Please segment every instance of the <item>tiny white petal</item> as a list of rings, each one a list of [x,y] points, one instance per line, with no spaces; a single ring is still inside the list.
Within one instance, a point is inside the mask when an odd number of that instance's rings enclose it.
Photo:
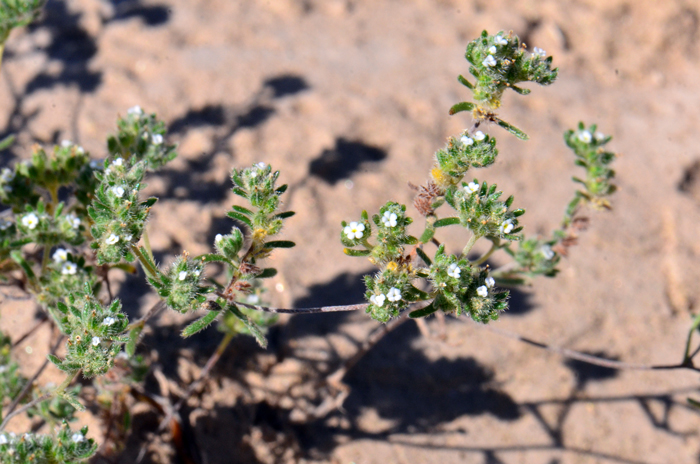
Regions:
[[[163,143],[163,136],[159,134],[154,134],[152,137],[152,143],[155,145],[159,145]]]
[[[474,139],[478,141],[481,141],[485,139],[485,134],[481,131],[477,131],[474,135]]]
[[[79,218],[74,214],[69,214],[67,217],[68,222],[70,223],[72,227],[76,229],[80,226],[81,222],[80,218]]]
[[[372,295],[370,298],[370,302],[379,307],[383,306],[384,303],[386,299],[386,297],[383,293],[378,295]]]
[[[129,242],[132,240],[133,236],[132,234],[128,234],[123,236],[124,241]]]
[[[474,141],[473,139],[467,136],[462,136],[460,140],[464,145],[469,146],[473,145]]]
[[[477,288],[477,294],[482,297],[487,297],[488,295],[488,290],[486,286],[481,286]]]
[[[111,169],[109,168],[110,167],[106,168],[104,172],[106,176],[107,175],[111,173]]]
[[[215,237],[215,242],[218,242],[222,240],[223,238],[222,234],[217,234]]]
[[[584,130],[579,132],[577,136],[578,140],[585,143],[590,143],[592,140],[592,136],[589,130]]]
[[[139,115],[143,114],[143,111],[140,106],[137,105],[132,107],[127,110],[127,114],[132,115]]]
[[[119,240],[119,236],[115,235],[116,234],[111,234],[105,241],[106,244],[111,245],[116,244]]]
[[[594,135],[595,140],[598,141],[602,141],[607,137],[601,132],[596,132]]]
[[[80,443],[84,441],[85,439],[84,435],[80,433],[76,432],[71,437],[71,441],[73,441],[75,443]]]
[[[187,271],[180,271],[178,275],[178,280],[183,281],[185,280],[188,274]]]
[[[0,434],[0,445],[4,445],[8,443],[8,440],[4,434]]]
[[[252,294],[250,296],[249,294],[246,300],[246,301],[251,304],[255,304],[259,303],[260,299],[258,295]]]
[[[554,258],[555,254],[551,247],[548,245],[543,245],[540,250],[543,255],[545,259],[550,260]]]
[[[61,143],[61,147],[66,148],[71,146],[72,145],[72,141],[68,140],[63,140]]]
[[[59,263],[65,262],[68,258],[68,252],[67,250],[62,248],[57,248],[52,256],[54,262]]]
[[[122,198],[125,192],[125,190],[123,187],[119,186],[116,186],[111,189],[115,196],[119,197],[117,198]]]
[[[497,48],[495,46],[491,46],[488,51],[489,51],[490,55],[491,53],[492,55],[497,53]]]
[[[7,168],[3,168],[2,172],[0,175],[0,179],[4,182],[9,182],[14,179],[15,175],[14,172]]]
[[[194,270],[193,273],[194,276],[199,277],[201,273],[201,270],[197,269],[198,270]]]
[[[487,67],[492,67],[496,65],[497,63],[493,55],[488,55],[487,58],[482,61],[482,64]]]
[[[101,343],[101,339],[98,337],[94,336],[91,341],[91,345],[93,346],[97,346]]]
[[[123,160],[120,156],[119,158],[116,158],[112,163],[113,166],[122,166],[123,164]]]
[[[34,213],[29,213],[23,217],[21,221],[23,225],[24,226],[32,230],[35,229],[38,224],[39,220],[36,214]]]
[[[65,262],[62,267],[61,274],[64,275],[72,275],[76,274],[77,270],[77,266],[74,263],[70,262]]]
[[[513,221],[509,219],[505,221],[500,225],[500,229],[501,233],[507,234],[511,232],[514,228],[514,226],[512,222]]]
[[[495,286],[495,280],[494,278],[489,276],[485,279],[485,283],[488,288],[491,288]]]
[[[500,35],[499,35],[494,38],[494,40],[495,44],[500,45],[507,45],[508,43],[508,41]]]
[[[472,193],[476,192],[480,189],[480,185],[478,183],[474,182],[471,182],[466,186],[464,188],[468,193]]]
[[[448,276],[459,279],[461,274],[461,270],[459,267],[457,263],[452,263],[448,268],[448,273],[447,271]]]
[[[260,162],[255,165],[260,169],[265,169],[267,166],[267,164],[263,162]]]
[[[398,288],[392,287],[387,293],[386,297],[389,301],[393,302],[400,301],[401,299],[401,294]]]
[[[534,47],[533,51],[534,55],[540,56],[541,57],[545,57],[546,55],[546,51],[538,47]]]
[[[112,317],[107,317],[102,321],[102,325],[109,326],[113,325],[116,321],[116,319]]]

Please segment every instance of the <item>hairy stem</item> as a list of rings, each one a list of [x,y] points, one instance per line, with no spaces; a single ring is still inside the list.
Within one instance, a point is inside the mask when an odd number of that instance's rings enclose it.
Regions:
[[[466,257],[478,239],[480,237],[475,234],[473,234],[465,246],[462,252],[462,257]]]
[[[136,245],[131,245],[131,250],[138,259],[142,266],[149,276],[153,278],[157,278],[157,271],[143,255]]]
[[[472,263],[473,265],[477,266],[482,264],[487,260],[489,259],[492,254],[500,248],[500,239],[496,238],[497,239],[492,240],[492,244],[491,247],[488,252]]]

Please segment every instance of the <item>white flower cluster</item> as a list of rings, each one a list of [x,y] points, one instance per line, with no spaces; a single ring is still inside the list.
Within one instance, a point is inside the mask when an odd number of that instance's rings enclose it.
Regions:
[[[495,280],[491,277],[487,277],[485,280],[485,285],[479,286],[477,289],[477,293],[480,297],[485,298],[488,296],[489,289],[495,286]]]
[[[78,268],[76,264],[68,260],[68,250],[61,248],[57,248],[54,252],[52,256],[55,263],[60,264],[62,263],[61,274],[64,275],[75,275]]]
[[[500,232],[504,234],[509,234],[514,228],[514,226],[511,219],[508,219],[502,223],[501,224],[499,228]]]
[[[359,239],[363,237],[365,228],[364,224],[356,222],[352,222],[344,228],[344,232],[350,240]]]
[[[80,226],[81,222],[80,218],[79,218],[74,214],[72,213],[66,216],[66,220],[70,223],[73,228],[76,229]]]
[[[397,225],[397,221],[398,217],[397,214],[389,211],[385,211],[381,219],[384,226],[389,227],[394,227]]]
[[[401,293],[399,289],[392,287],[387,293],[386,295],[382,294],[376,295],[372,295],[370,298],[370,302],[376,306],[381,307],[387,299],[391,302],[396,302],[401,300]]]

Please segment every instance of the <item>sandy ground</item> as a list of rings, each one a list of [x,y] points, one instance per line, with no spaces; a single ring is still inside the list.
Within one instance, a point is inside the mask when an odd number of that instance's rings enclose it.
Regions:
[[[267,1],[185,0],[144,1],[50,0],[43,18],[31,29],[14,34],[9,42],[0,83],[0,128],[20,135],[18,146],[2,156],[2,166],[26,155],[32,142],[51,144],[66,138],[79,142],[96,157],[103,157],[105,135],[113,131],[115,117],[137,103],[168,122],[171,140],[180,143],[180,157],[148,184],[150,193],[160,196],[149,231],[158,258],[164,262],[180,251],[207,252],[215,235],[231,228],[225,214],[233,200],[227,175],[232,167],[265,161],[282,171],[281,181],[291,184],[287,206],[297,211],[284,233],[299,246],[276,254],[272,262],[281,272],[270,284],[269,302],[294,307],[360,302],[362,274],[372,270],[366,260],[344,257],[338,238],[340,221],[358,219],[361,209],[375,211],[389,199],[411,204],[408,182],[423,183],[436,149],[471,123],[467,116],[447,116],[447,108],[470,95],[455,79],[469,70],[463,55],[466,44],[483,30],[515,30],[528,45],[546,49],[560,69],[559,81],[526,97],[507,95],[500,115],[531,135],[525,143],[493,127],[501,152],[497,165],[476,174],[516,196],[516,204],[528,210],[523,222],[531,235],[555,228],[574,187],[569,179],[576,171],[560,134],[583,120],[614,136],[611,148],[623,155],[616,163],[619,187],[612,212],[592,215],[591,225],[564,263],[558,279],[541,279],[512,298],[513,309],[493,326],[552,344],[635,363],[678,363],[699,291],[700,158],[699,139],[700,9],[695,1],[641,1],[271,0]],[[345,376],[350,392],[343,409],[315,419],[310,412],[329,396],[320,381],[350,355],[377,325],[362,314],[284,317],[271,333],[271,348],[264,352],[247,339],[237,340],[224,356],[203,393],[190,401],[185,417],[188,452],[202,463],[332,462],[337,463],[698,463],[700,415],[686,406],[687,396],[700,397],[697,374],[689,371],[615,371],[581,364],[498,335],[467,321],[429,322],[433,336],[425,337],[411,321],[386,337]],[[214,329],[185,343],[176,335],[186,320],[167,314],[159,319],[142,347],[175,390],[193,380],[221,337]],[[167,435],[154,439],[148,435],[159,419],[148,407],[139,406],[128,448],[115,462],[131,462],[144,440],[151,442],[150,462],[179,462]],[[155,298],[137,277],[128,277],[119,292],[132,317],[146,310]],[[27,302],[3,303],[0,327],[19,334],[35,315]],[[26,371],[42,362],[48,333],[43,329],[27,342],[34,351],[21,353]],[[80,417],[100,436],[99,424],[86,413]],[[464,235],[444,236],[460,250]],[[145,388],[165,394],[152,377]]]

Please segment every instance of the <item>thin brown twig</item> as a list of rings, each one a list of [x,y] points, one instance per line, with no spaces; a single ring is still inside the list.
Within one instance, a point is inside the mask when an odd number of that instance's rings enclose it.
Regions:
[[[561,347],[550,345],[527,338],[515,333],[506,331],[487,325],[480,325],[480,327],[493,333],[531,345],[549,351],[557,353],[565,357],[596,365],[613,369],[624,370],[664,370],[687,369],[700,372],[700,368],[696,367],[690,362],[672,364],[652,365],[648,364],[630,363],[608,359]]]
[[[8,413],[5,417],[2,423],[0,423],[0,431],[4,430],[4,428],[9,421],[15,416],[29,409],[37,404],[49,399],[54,395],[50,394],[45,394],[41,396],[20,407],[20,408]]]
[[[243,303],[237,301],[236,305],[245,307],[250,309],[272,313],[303,314],[335,312],[350,311],[364,310],[368,307],[368,303],[355,304],[351,305],[331,306],[304,308],[294,308],[290,309],[278,308],[273,308]],[[220,294],[221,297],[225,298],[224,294]]]
[[[34,374],[27,382],[19,393],[8,407],[7,411],[6,420],[19,404],[24,397],[29,391],[34,383],[49,364],[49,359],[47,358],[44,362]],[[52,347],[50,353],[54,354],[63,340],[65,336],[61,335]]]

